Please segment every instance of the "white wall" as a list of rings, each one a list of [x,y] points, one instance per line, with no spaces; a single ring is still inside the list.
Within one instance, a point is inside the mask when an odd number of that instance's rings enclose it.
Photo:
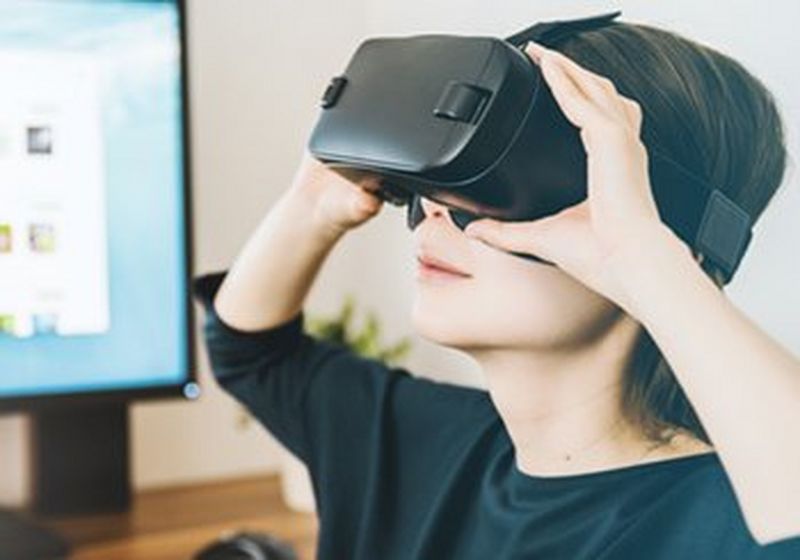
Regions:
[[[684,0],[656,3],[644,0],[623,2],[556,1],[535,3],[517,0],[498,3],[470,0],[380,2],[367,0],[319,1],[235,0],[190,0],[191,47],[194,124],[195,213],[197,233],[196,270],[201,272],[227,266],[274,199],[287,186],[316,115],[316,103],[329,78],[342,70],[354,47],[366,36],[440,31],[505,36],[541,18],[565,18],[622,8],[624,19],[662,25],[717,47],[744,62],[776,93],[788,126],[791,152],[797,154],[797,124],[800,111],[800,78],[791,52],[798,47],[793,27],[800,18],[800,4],[788,0],[766,4],[747,1],[726,2],[724,12],[708,3]],[[202,350],[200,370],[206,392],[200,403],[142,403],[133,407],[134,480],[141,487],[273,470],[279,459],[275,442],[257,426],[237,431],[238,408],[208,380],[208,367]],[[386,341],[411,334],[409,313],[413,291],[412,249],[402,210],[386,204],[383,214],[350,235],[334,250],[312,290],[307,308],[314,312],[336,312],[345,292],[356,293],[361,309],[373,308],[384,319]],[[793,175],[756,228],[754,241],[728,294],[752,317],[778,339],[800,355],[800,260],[795,257],[800,235],[800,189]],[[25,495],[24,421],[19,417],[0,420],[0,497],[7,502],[20,502]],[[415,349],[408,366],[422,375],[482,385],[475,365],[463,355],[433,345],[414,336]]]

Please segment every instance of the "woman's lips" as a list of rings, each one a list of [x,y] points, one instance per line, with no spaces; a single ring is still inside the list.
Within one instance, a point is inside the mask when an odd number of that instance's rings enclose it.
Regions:
[[[421,255],[418,258],[418,277],[425,278],[463,279],[472,277],[471,275],[441,260],[429,256]]]

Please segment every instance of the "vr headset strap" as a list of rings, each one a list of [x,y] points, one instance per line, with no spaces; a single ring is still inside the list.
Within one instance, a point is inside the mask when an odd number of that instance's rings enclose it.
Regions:
[[[618,11],[600,15],[568,20],[556,20],[537,23],[504,39],[517,47],[524,47],[527,42],[531,40],[549,47],[553,46],[562,39],[579,32],[603,27],[609,24],[620,15],[622,11]]]
[[[693,249],[701,253],[704,259],[712,262],[720,269],[726,284],[731,280],[752,238],[752,221],[751,216],[720,190],[711,186],[684,167],[657,150],[649,149],[648,156],[653,193],[661,220],[669,225],[678,236]]]

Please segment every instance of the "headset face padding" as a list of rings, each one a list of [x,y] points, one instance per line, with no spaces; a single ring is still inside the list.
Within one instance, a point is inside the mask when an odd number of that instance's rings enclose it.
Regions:
[[[421,196],[416,194],[409,199],[407,210],[407,225],[409,229],[413,231],[417,226],[426,217],[421,202]],[[456,208],[448,207],[448,212],[453,222],[459,229],[463,230],[473,221],[481,218],[481,216]]]

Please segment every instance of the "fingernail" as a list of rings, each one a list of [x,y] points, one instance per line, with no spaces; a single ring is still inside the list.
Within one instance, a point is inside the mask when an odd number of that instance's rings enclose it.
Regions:
[[[527,52],[534,60],[534,61],[538,63],[540,58],[539,51],[536,50],[536,46],[532,41],[528,41],[524,48],[525,52]]]
[[[545,46],[535,41],[531,40],[527,42],[526,48],[527,48],[534,51],[539,52],[550,50]]]

